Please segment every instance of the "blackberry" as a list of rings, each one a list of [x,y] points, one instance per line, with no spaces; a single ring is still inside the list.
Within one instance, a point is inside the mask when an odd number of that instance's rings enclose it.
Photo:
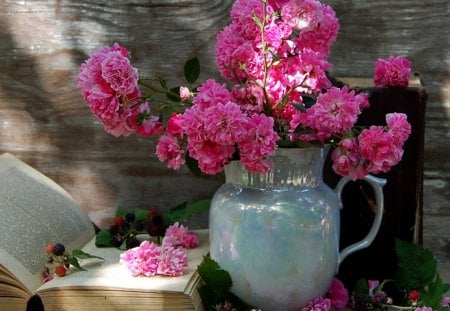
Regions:
[[[128,231],[131,227],[131,226],[128,222],[124,222],[119,228],[118,233],[121,235],[125,235],[129,232]]]
[[[130,249],[136,247],[140,245],[140,241],[135,237],[133,236],[131,237],[127,239],[126,238],[125,244],[126,242],[126,249]]]
[[[120,237],[116,236],[111,239],[111,244],[115,247],[120,247],[123,243],[123,239]]]
[[[372,307],[375,309],[380,310],[382,309],[382,305],[386,303],[387,299],[388,298],[386,293],[383,291],[378,291],[376,292],[375,292],[372,298]]]
[[[158,215],[156,215],[152,217],[151,220],[153,224],[158,225],[162,225],[163,221],[163,220],[162,216]]]
[[[125,217],[126,221],[130,223],[133,223],[135,220],[135,214],[131,212],[129,213],[127,213]]]
[[[60,256],[64,254],[65,250],[65,249],[64,245],[60,243],[57,243],[53,245],[52,253],[56,256]]]
[[[119,226],[115,225],[111,225],[109,228],[109,232],[113,235],[117,234],[119,230]]]
[[[371,299],[371,298],[368,294],[362,293],[355,293],[353,296],[353,309],[357,311],[368,311]]]
[[[139,231],[143,231],[145,228],[145,223],[142,221],[136,221],[135,226],[136,230]]]

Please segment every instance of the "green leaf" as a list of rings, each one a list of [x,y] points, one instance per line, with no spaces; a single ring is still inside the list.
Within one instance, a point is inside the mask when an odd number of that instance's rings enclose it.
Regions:
[[[75,257],[79,259],[85,259],[94,258],[104,260],[103,258],[95,255],[92,255],[83,251],[79,249],[75,249],[73,250],[72,251],[72,257]]]
[[[184,70],[184,76],[188,83],[193,83],[199,78],[200,72],[200,64],[199,59],[196,57],[189,60],[185,63]]]
[[[181,99],[179,95],[180,89],[180,87],[173,87],[175,88],[171,88],[169,93],[166,94],[166,97],[170,100],[178,102],[182,100]]]
[[[185,161],[186,164],[189,169],[193,175],[197,176],[201,176],[202,174],[202,173],[198,165],[198,161],[195,159],[191,157],[190,158],[189,152],[186,152]]]
[[[112,246],[112,239],[113,237],[108,229],[102,229],[97,233],[95,241],[95,245],[98,247],[108,247]]]
[[[163,219],[167,220],[168,224],[172,224],[176,222],[179,222],[183,220],[188,218],[193,215],[208,211],[210,206],[211,200],[200,200],[190,204],[186,202],[181,204],[170,210],[164,215]]]
[[[313,95],[303,95],[302,97],[304,105],[308,108],[312,107],[316,102],[317,101],[317,97]]]
[[[232,285],[231,277],[228,272],[220,268],[219,264],[208,256],[203,256],[203,260],[198,267],[197,270],[199,274],[205,283],[211,287],[214,291],[222,292],[230,289]]]
[[[357,294],[368,294],[369,292],[369,288],[368,281],[365,279],[364,278],[357,280],[357,281],[355,285],[354,292]]]
[[[116,212],[115,216],[118,217],[125,217],[126,213],[126,211],[120,208],[119,207],[116,211]]]
[[[144,209],[135,208],[133,211],[135,215],[135,220],[143,221],[141,220],[147,220],[148,216],[148,210]]]
[[[410,243],[396,238],[396,250],[398,261],[396,275],[396,280],[400,287],[405,289],[408,291],[412,289],[421,289],[431,284],[435,277],[437,269],[437,262],[433,254],[430,250],[423,248],[421,245]]]
[[[437,274],[435,281],[429,285],[428,289],[426,291],[422,291],[420,301],[421,299],[421,304],[425,306],[432,307],[434,311],[440,308],[440,303],[444,294],[445,294],[446,290],[446,286],[442,282],[442,278],[438,275]]]
[[[207,285],[203,285],[197,289],[201,298],[203,304],[208,307],[212,307],[216,306],[220,299],[220,295],[211,288],[211,287]]]
[[[86,271],[86,269],[82,268],[79,263],[78,259],[76,257],[72,257],[70,260],[70,265],[71,265],[78,269],[79,270],[81,270]]]

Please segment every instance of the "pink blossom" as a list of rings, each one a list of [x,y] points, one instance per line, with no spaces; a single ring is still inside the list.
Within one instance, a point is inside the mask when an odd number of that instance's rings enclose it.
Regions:
[[[450,306],[450,297],[444,297],[441,302],[440,305],[445,308]]]
[[[183,274],[184,268],[188,266],[187,255],[181,248],[177,248],[170,244],[165,244],[159,246],[153,242],[146,240],[136,247],[128,250],[120,254],[120,263],[124,265],[130,271],[133,276],[154,276],[158,274],[168,276],[179,276]]]
[[[176,137],[169,134],[160,137],[156,148],[156,152],[158,159],[162,162],[167,161],[167,168],[178,169],[186,162],[182,156],[184,152],[181,148],[179,142]]]
[[[120,263],[125,265],[128,270],[130,271],[133,276],[152,276],[156,275],[158,269],[159,263],[159,258],[161,255],[161,250],[158,245],[152,242],[145,240],[137,247],[128,250],[124,252],[120,255]]]
[[[391,132],[386,131],[380,126],[372,126],[368,129],[364,129],[357,138],[360,150],[361,156],[370,162],[370,166],[369,171],[373,173],[386,172],[400,161],[403,154],[402,146],[399,145],[394,138]]]
[[[187,248],[194,248],[198,246],[199,242],[197,234],[194,232],[189,231],[187,227],[185,227],[177,222],[174,225],[170,226],[166,229],[165,236],[163,242],[165,244],[170,244],[176,247],[181,246]]]
[[[197,105],[201,109],[205,109],[212,106],[219,104],[225,104],[231,101],[231,95],[227,88],[225,84],[220,84],[213,79],[207,79],[202,85],[198,87],[198,94],[193,98],[193,104]]]
[[[218,104],[207,109],[204,115],[205,131],[207,132],[207,136],[211,141],[221,145],[234,145],[243,139],[246,135],[246,131],[245,126],[247,122],[247,116],[241,112],[240,107],[236,104],[229,101],[226,105]]]
[[[179,95],[182,100],[187,100],[191,97],[192,93],[190,92],[189,88],[185,87],[181,86],[183,87],[180,87],[179,91]]]
[[[239,143],[240,159],[245,168],[254,172],[265,172],[272,166],[271,162],[268,158],[274,154],[276,146],[276,143],[279,138],[278,134],[273,130],[274,124],[274,118],[261,114],[254,114],[247,124],[247,137]]]
[[[353,180],[361,179],[365,177],[369,172],[368,167],[368,162],[361,156],[357,140],[355,139],[344,139],[338,147],[333,150],[331,154],[331,158],[333,162],[333,170],[337,173],[343,176],[347,176]]]
[[[115,136],[128,136],[133,132],[133,128],[129,126],[129,122],[128,118],[133,115],[133,107],[132,103],[136,102],[140,99],[141,95],[140,91],[137,85],[138,75],[136,69],[132,67],[128,59],[128,51],[117,43],[110,47],[104,47],[96,52],[80,66],[80,70],[77,79],[77,85],[82,91],[84,97],[94,115],[103,123],[105,131]]]
[[[258,0],[237,0],[233,5],[230,14],[232,20],[232,24],[236,25],[236,30],[239,35],[242,36],[247,40],[253,40],[255,36],[261,34],[258,26],[253,19],[255,15],[255,17],[262,21],[264,17],[263,5],[262,1]],[[270,16],[274,12],[270,5],[267,5],[266,10],[267,16]]]
[[[406,141],[409,136],[411,132],[411,126],[409,122],[408,123],[406,114],[400,113],[390,113],[386,115],[386,121],[387,125],[392,133],[394,138],[395,139],[397,144],[401,145]]]
[[[292,27],[297,30],[310,30],[315,28],[318,24],[322,22],[323,16],[321,9],[321,3],[316,0],[291,0],[281,7],[281,15],[284,21]]]
[[[349,91],[345,85],[342,89],[336,87],[332,87],[325,93],[321,93],[317,99],[317,102],[302,115],[300,115],[293,120],[291,124],[291,129],[295,130],[301,122],[303,126],[311,128],[314,131],[316,140],[324,141],[335,134],[341,135],[350,129],[356,123],[358,115],[361,113],[361,108],[368,106],[368,100],[366,94],[355,94],[355,91]]]
[[[325,297],[331,300],[331,308],[337,310],[345,308],[349,298],[349,295],[347,290],[344,285],[339,279],[335,278],[333,278],[332,282]]]
[[[301,311],[329,311],[331,308],[331,302],[329,299],[321,297],[318,297],[314,299],[301,309]]]
[[[146,102],[139,105],[132,113],[129,118],[130,127],[134,129],[135,132],[141,136],[149,136],[163,133],[164,129],[159,117],[151,115],[151,111],[147,102]]]
[[[423,307],[419,307],[414,310],[416,311],[432,311],[434,310],[430,307],[424,306]]]
[[[371,292],[375,289],[380,285],[380,282],[377,280],[368,280],[368,285],[370,293]]]
[[[326,57],[330,54],[330,50],[332,45],[336,40],[338,34],[339,28],[339,22],[334,11],[331,6],[323,4],[321,7],[323,18],[320,24],[317,25],[316,28],[306,31],[302,31],[296,41],[297,49],[301,51],[303,49],[308,48],[320,53]]]
[[[178,139],[182,139],[183,137],[183,131],[181,125],[181,121],[182,117],[180,113],[177,114],[173,113],[167,123],[166,129],[166,133],[170,134],[178,138]]]
[[[234,55],[234,51],[239,47],[243,45],[246,41],[238,34],[236,29],[236,25],[230,24],[218,33],[215,47],[216,63],[218,67],[219,71],[223,77],[231,81],[235,82],[239,82],[241,78],[244,74],[237,60]]]
[[[158,259],[158,264],[157,273],[161,275],[170,276],[178,276],[183,275],[184,268],[188,266],[188,261],[187,254],[180,248],[175,247],[169,244],[162,244],[162,251],[160,256]]]
[[[397,86],[406,87],[409,85],[409,81],[411,73],[411,61],[401,56],[391,56],[387,59],[378,59],[375,64],[374,75],[374,80],[375,86],[379,87],[390,86]]]

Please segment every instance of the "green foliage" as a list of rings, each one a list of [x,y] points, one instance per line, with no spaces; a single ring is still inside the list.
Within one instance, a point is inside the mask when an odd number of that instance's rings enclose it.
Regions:
[[[190,59],[185,63],[184,68],[184,76],[187,82],[189,83],[193,83],[199,78],[200,72],[200,64],[199,60],[197,57]]]
[[[130,248],[136,246],[136,236],[140,234],[148,234],[160,240],[168,226],[172,225],[177,222],[181,222],[194,215],[209,211],[210,200],[200,200],[192,203],[185,202],[180,204],[164,213],[157,215],[146,209],[135,209],[128,211],[118,208],[115,215],[115,219],[122,218],[119,225],[115,223],[106,229],[102,229],[97,233],[95,243],[97,247],[107,247]]]
[[[208,211],[210,206],[211,200],[207,199],[208,200],[200,200],[190,204],[187,201],[179,205],[165,213],[163,217],[164,221],[167,225],[173,224],[177,222],[180,222],[196,214],[199,214]]]
[[[396,242],[396,250],[398,261],[398,265],[396,273],[396,280],[399,286],[407,290],[424,288],[432,283],[435,277],[437,268],[437,262],[431,251],[417,244],[410,243],[397,239]]]
[[[112,240],[113,236],[109,229],[102,229],[97,233],[95,243],[97,247],[108,247],[112,246]]]
[[[232,286],[232,279],[228,272],[222,269],[217,262],[208,256],[204,256],[202,263],[198,266],[197,271],[205,284],[198,289],[201,298],[204,305],[207,310],[217,310],[217,306],[231,305],[236,310],[244,311],[253,309],[253,307],[247,304],[234,294],[230,290]]]
[[[70,264],[79,270],[87,271],[85,270],[87,269],[82,268],[79,262],[80,259],[99,259],[103,261],[104,260],[103,258],[98,256],[92,255],[83,251],[79,249],[73,249],[70,258]]]

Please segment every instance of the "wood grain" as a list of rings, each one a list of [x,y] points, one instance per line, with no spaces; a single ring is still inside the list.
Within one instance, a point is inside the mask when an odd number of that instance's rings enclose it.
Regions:
[[[215,34],[228,23],[232,0],[129,0],[93,0],[89,1],[47,0],[20,1],[4,0],[0,6],[0,152],[11,152],[42,171],[69,191],[99,226],[107,225],[118,206],[126,208],[138,207],[166,209],[184,201],[209,197],[223,181],[223,176],[196,179],[185,169],[175,172],[168,170],[155,159],[154,142],[137,137],[117,138],[107,135],[89,111],[80,94],[75,81],[79,66],[97,48],[117,42],[131,49],[133,64],[143,76],[165,76],[169,82],[179,83],[184,62],[190,57],[198,56],[202,64],[202,79],[217,75],[214,59]],[[413,69],[418,73],[430,93],[426,114],[424,208],[424,243],[431,246],[441,261],[450,261],[450,212],[448,206],[450,202],[450,155],[448,119],[450,115],[450,5],[448,0],[399,0],[393,1],[335,0],[326,2],[333,6],[341,22],[340,34],[332,51],[333,75],[371,77],[374,63],[378,58],[401,54],[413,60]],[[206,222],[205,216],[192,221],[192,226],[203,226]]]

